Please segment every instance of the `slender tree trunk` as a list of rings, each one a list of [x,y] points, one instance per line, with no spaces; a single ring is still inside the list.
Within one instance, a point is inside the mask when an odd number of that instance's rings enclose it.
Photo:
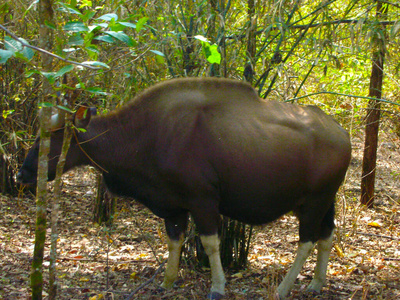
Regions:
[[[369,100],[368,106],[368,110],[366,118],[365,138],[361,186],[361,203],[370,208],[373,206],[374,200],[375,177],[379,127],[380,119],[380,111],[381,103],[377,100]],[[369,95],[371,97],[379,99],[382,97],[382,91],[383,73],[385,54],[385,45],[386,29],[384,25],[380,25],[383,27],[377,29],[380,31],[375,33],[372,39],[372,47],[373,51],[372,58],[372,68],[370,80]],[[381,1],[377,1],[377,20],[383,19],[387,12],[388,5],[383,6]]]
[[[57,251],[58,229],[59,204],[61,196],[62,176],[66,158],[69,148],[72,135],[72,126],[70,120],[66,120],[62,149],[60,157],[57,165],[56,176],[54,186],[54,196],[51,203],[52,207],[51,212],[51,243],[50,256],[49,279],[49,299],[53,300],[57,299],[57,274],[56,269]]]
[[[48,167],[48,157],[50,146],[50,133],[49,129],[51,114],[51,108],[47,107],[43,107],[40,122],[40,144],[38,170],[38,175],[36,199],[37,213],[35,235],[35,244],[33,256],[31,277],[32,297],[33,300],[42,299],[43,283],[43,277],[42,272],[44,248],[46,233],[46,211],[47,189]],[[39,0],[39,11],[40,37],[39,46],[44,49],[51,50],[53,38],[51,30],[45,24],[45,22],[52,22],[53,18],[52,0]],[[50,84],[45,80],[43,83],[43,102],[51,102],[50,94],[52,90]],[[52,60],[50,56],[42,55],[42,66],[44,70],[51,70]]]
[[[40,125],[40,148],[39,153],[38,176],[36,198],[37,215],[36,216],[35,242],[32,265],[31,283],[32,291],[32,299],[42,299],[43,281],[42,269],[46,229],[46,211],[47,189],[48,161],[48,157],[50,146],[50,132],[48,131],[51,114],[51,108],[43,108]]]
[[[244,76],[247,82],[252,83],[254,76],[254,68],[256,60],[255,61],[256,49],[256,40],[257,20],[257,16],[255,13],[255,9],[254,0],[248,0],[248,19],[249,25],[247,35],[247,56],[248,60],[245,65],[244,72]]]

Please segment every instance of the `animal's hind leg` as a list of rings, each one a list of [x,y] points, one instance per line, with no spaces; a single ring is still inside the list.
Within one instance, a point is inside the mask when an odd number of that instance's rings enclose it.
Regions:
[[[281,298],[285,298],[289,293],[292,288],[297,277],[307,258],[310,254],[316,242],[318,241],[318,254],[317,265],[315,269],[316,274],[309,287],[310,290],[320,291],[325,281],[327,266],[332,240],[332,234],[334,226],[334,196],[330,197],[325,194],[318,197],[310,198],[307,204],[296,211],[300,224],[299,230],[300,234],[300,240],[296,258],[291,268],[280,285],[277,290]]]
[[[164,280],[160,287],[167,289],[172,288],[172,287],[177,278],[182,245],[184,240],[184,233],[186,229],[188,217],[187,213],[186,213],[176,218],[165,219],[165,223],[167,234],[167,238],[168,248],[169,254],[166,269],[164,275]]]
[[[314,272],[314,277],[307,289],[310,290],[319,292],[322,288],[325,283],[326,277],[327,267],[332,245],[333,235],[333,230],[331,236],[326,239],[322,239],[318,241],[318,248],[317,263]]]
[[[322,288],[325,283],[328,263],[329,258],[332,246],[333,237],[334,229],[334,203],[333,203],[324,217],[321,224],[321,237],[318,242],[318,249],[317,262],[314,273],[314,277],[312,281],[307,289],[319,292]]]
[[[284,279],[278,287],[277,291],[280,297],[281,298],[285,298],[293,287],[295,281],[306,260],[310,254],[314,246],[314,242],[300,242],[298,248],[296,258],[292,266],[288,272]]]

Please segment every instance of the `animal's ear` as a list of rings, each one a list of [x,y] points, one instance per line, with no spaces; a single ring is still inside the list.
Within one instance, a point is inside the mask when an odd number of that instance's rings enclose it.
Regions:
[[[78,109],[75,113],[73,118],[73,122],[76,127],[79,128],[86,128],[90,122],[91,118],[91,110],[90,108],[85,106],[82,106],[78,108]]]

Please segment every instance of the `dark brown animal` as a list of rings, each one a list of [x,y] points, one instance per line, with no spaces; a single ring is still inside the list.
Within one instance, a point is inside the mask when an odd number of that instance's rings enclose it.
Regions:
[[[83,115],[81,109],[75,116],[75,125],[87,123],[86,132],[77,132],[72,140],[64,172],[76,166],[94,164],[101,167],[107,187],[115,194],[132,197],[144,204],[158,216],[164,218],[168,237],[169,257],[162,288],[171,288],[177,277],[180,254],[189,212],[191,214],[200,234],[203,245],[210,260],[212,280],[210,298],[217,299],[224,295],[225,278],[220,260],[218,232],[221,214],[249,224],[265,224],[292,210],[300,221],[299,233],[300,239],[296,260],[277,290],[280,297],[287,297],[311,249],[318,241],[318,255],[314,278],[308,288],[319,292],[324,284],[334,228],[334,197],[345,176],[351,156],[351,148],[348,134],[339,124],[316,107],[302,107],[291,104],[261,100],[249,85],[237,81],[211,78],[213,79],[183,79],[166,81],[146,90],[127,105],[105,116],[91,117],[90,109]],[[18,175],[18,180],[24,184],[35,183],[37,174],[38,150],[39,145],[37,140],[29,153]],[[52,132],[49,171],[49,180],[53,180],[63,137],[63,128],[58,128]]]

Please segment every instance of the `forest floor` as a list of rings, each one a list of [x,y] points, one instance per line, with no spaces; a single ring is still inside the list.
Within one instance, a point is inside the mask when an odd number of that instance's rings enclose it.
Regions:
[[[167,256],[163,222],[143,206],[133,201],[122,199],[117,203],[114,225],[110,228],[93,224],[92,219],[95,194],[95,176],[90,169],[79,169],[65,175],[61,207],[58,263],[57,267],[60,288],[58,299],[102,299],[125,299],[132,293],[132,299],[204,299],[210,288],[210,275],[208,269],[198,267],[182,259],[178,282],[172,290],[160,292],[159,287],[163,277],[163,262]],[[362,152],[362,135],[353,137],[353,158],[346,180],[337,197],[337,228],[327,274],[327,283],[320,294],[309,294],[304,290],[312,277],[316,258],[314,253],[306,263],[289,298],[291,299],[400,299],[400,142],[396,135],[385,135],[379,148],[376,187],[377,191],[374,209],[367,209],[359,205]],[[274,291],[293,261],[298,241],[298,224],[295,217],[288,215],[268,225],[255,228],[246,269],[238,271],[227,271],[226,299],[272,299]],[[0,299],[30,299],[29,279],[34,245],[35,205],[33,196],[13,197],[0,196]],[[46,243],[44,279],[46,292],[48,288],[49,235]]]

